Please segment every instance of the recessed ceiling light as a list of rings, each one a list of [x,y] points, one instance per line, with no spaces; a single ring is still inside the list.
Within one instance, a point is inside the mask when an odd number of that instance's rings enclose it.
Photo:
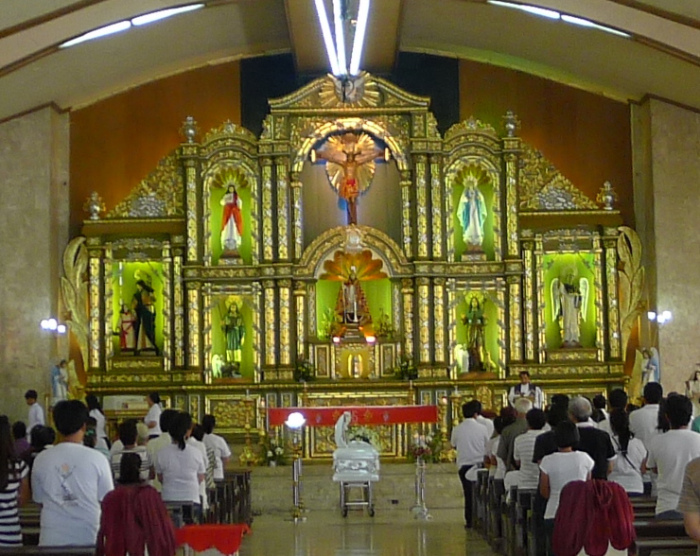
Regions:
[[[121,21],[91,31],[61,44],[58,48],[65,48],[79,44],[87,41],[92,40],[129,29],[131,26],[131,21]]]
[[[521,4],[496,0],[487,0],[487,3],[498,6],[516,9],[539,16],[551,19],[560,19],[560,13],[556,11],[538,7],[525,4]]]
[[[193,4],[172,8],[165,9],[145,14],[131,19],[131,24],[138,26],[143,25],[180,14],[196,10],[204,7],[205,3],[199,3],[197,4]]]

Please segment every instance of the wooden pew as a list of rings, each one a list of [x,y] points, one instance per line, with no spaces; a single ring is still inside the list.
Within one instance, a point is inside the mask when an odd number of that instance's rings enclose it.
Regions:
[[[679,555],[685,555],[686,549],[689,555],[696,555],[697,544],[686,535],[684,526],[682,520],[671,520],[665,521],[650,519],[652,520],[635,520],[634,524],[637,537],[636,545],[637,551],[637,556],[649,556],[655,550],[667,550],[674,549],[674,556],[677,550]]]
[[[501,518],[501,507],[504,502],[505,492],[504,483],[502,479],[493,479],[489,481],[487,518],[488,527],[487,534],[488,542],[496,553],[501,550],[503,542],[503,530]]]
[[[487,522],[488,492],[488,469],[479,469],[477,472],[477,480],[474,486],[475,488],[473,497],[475,502],[474,506],[476,511],[473,515],[474,521],[474,529],[478,530],[483,536],[487,536]]]
[[[518,489],[517,493],[515,513],[515,536],[514,543],[517,556],[526,556],[528,553],[528,543],[529,535],[528,533],[530,524],[528,519],[531,513],[536,493],[536,489]]]
[[[49,547],[27,546],[12,548],[4,548],[0,547],[0,555],[35,556],[91,556],[95,554],[95,547],[76,547],[69,546],[65,547]]]
[[[516,502],[517,504],[517,487],[511,487],[509,496],[507,496],[502,508],[503,536],[504,540],[502,553],[508,556],[517,556],[515,524],[517,519]]]

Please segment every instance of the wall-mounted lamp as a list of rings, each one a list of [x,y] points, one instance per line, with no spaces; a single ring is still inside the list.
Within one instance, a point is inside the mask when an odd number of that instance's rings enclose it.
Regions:
[[[665,310],[659,313],[650,310],[647,314],[649,321],[655,322],[661,325],[671,321],[673,316],[670,310]]]
[[[61,324],[54,318],[52,317],[47,319],[43,319],[40,323],[41,329],[45,331],[50,332],[61,335],[67,333],[67,328],[65,324]]]

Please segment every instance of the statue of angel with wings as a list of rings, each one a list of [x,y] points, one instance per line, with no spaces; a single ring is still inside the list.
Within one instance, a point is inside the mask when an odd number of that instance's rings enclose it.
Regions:
[[[565,270],[560,277],[553,279],[550,286],[552,305],[552,318],[560,323],[560,328],[563,332],[563,342],[562,347],[580,347],[580,323],[582,319],[585,323],[587,313],[590,283],[586,277],[578,278],[576,268],[572,267]]]
[[[375,168],[375,159],[385,156],[385,150],[378,148],[374,140],[366,133],[346,133],[342,135],[334,135],[329,137],[324,148],[312,151],[312,162],[319,158],[327,161],[326,169],[330,182],[346,202],[348,221],[348,225],[357,224],[357,197],[367,190],[373,177]]]

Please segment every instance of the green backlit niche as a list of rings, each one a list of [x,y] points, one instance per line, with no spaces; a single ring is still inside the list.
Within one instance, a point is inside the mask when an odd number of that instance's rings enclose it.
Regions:
[[[241,244],[238,250],[241,260],[246,264],[252,264],[251,203],[251,189],[245,175],[241,170],[232,168],[225,168],[210,182],[210,219],[212,262],[213,266],[219,264],[223,251],[221,240],[223,209],[221,202],[227,191],[229,185],[234,185],[240,199],[243,225],[243,231],[241,235]]]
[[[557,278],[561,279],[573,271],[577,274],[577,281],[584,277],[589,283],[586,315],[582,315],[579,323],[581,348],[593,348],[596,344],[596,322],[594,266],[595,260],[594,254],[588,253],[572,253],[570,254],[555,254],[545,255],[543,259],[544,283],[546,345],[547,349],[557,349],[563,346],[562,333],[560,320],[553,315],[553,302],[551,289],[552,281]]]
[[[235,362],[239,364],[238,371],[242,378],[253,380],[255,372],[252,335],[253,313],[250,300],[244,296],[234,295],[222,295],[213,297],[213,307],[211,316],[212,328],[212,344],[211,354],[212,358],[217,355],[226,361],[227,353],[227,338],[222,327],[231,303],[236,303],[240,311],[243,322],[244,335],[240,353],[240,361],[238,361],[238,354],[234,354]],[[222,378],[227,378],[225,369]],[[211,365],[211,360],[207,363]]]
[[[458,171],[453,182],[452,195],[452,205],[454,209],[453,217],[455,251],[456,259],[460,260],[464,255],[470,253],[477,254],[481,253],[485,254],[487,260],[495,260],[494,237],[494,216],[493,212],[494,196],[494,187],[489,173],[483,168],[472,165]],[[464,230],[459,216],[460,201],[464,192],[471,186],[476,187],[483,197],[486,213],[486,217],[483,224],[483,241],[480,247],[473,245],[468,246],[464,238]]]
[[[468,325],[464,322],[469,310],[469,305],[472,299],[476,299],[482,309],[485,318],[484,337],[484,347],[488,355],[484,358],[484,372],[496,372],[499,352],[498,339],[499,328],[498,323],[498,308],[494,299],[488,293],[480,292],[470,292],[463,295],[455,310],[457,323],[456,330],[456,340],[458,345],[455,355],[460,372],[467,372],[468,368],[461,359],[461,350],[467,350]]]
[[[142,280],[154,289],[155,327],[156,344],[160,350],[163,345],[163,278],[162,263],[153,261],[139,262],[119,262],[115,261],[113,265],[112,284],[113,293],[112,308],[112,328],[114,332],[112,339],[115,354],[133,354],[133,349],[122,350],[123,345],[131,346],[133,341],[129,336],[134,316],[133,299],[137,290],[136,281]]]
[[[360,285],[365,294],[375,330],[383,314],[388,316],[390,324],[397,326],[392,321],[392,309],[391,282],[389,278],[362,281]],[[329,319],[334,318],[337,299],[342,283],[338,281],[328,280],[319,280],[316,285],[317,328],[319,339],[329,339]]]

